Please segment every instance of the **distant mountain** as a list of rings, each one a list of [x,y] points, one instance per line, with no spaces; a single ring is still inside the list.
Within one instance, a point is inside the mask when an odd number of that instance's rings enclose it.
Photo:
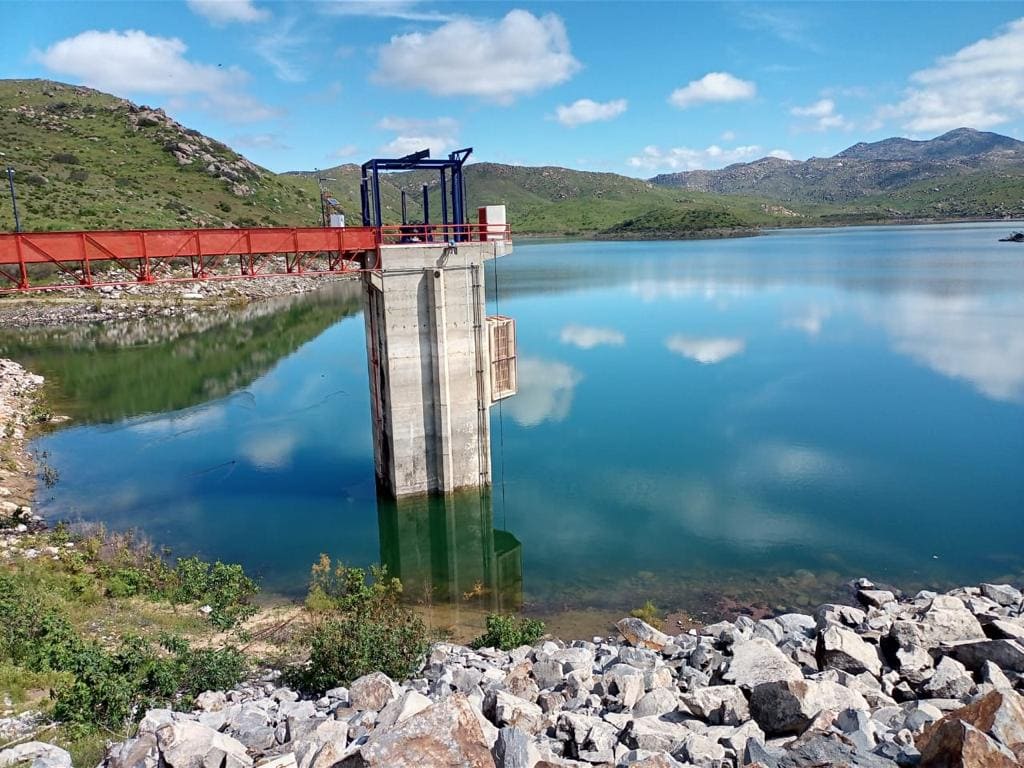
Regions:
[[[734,164],[720,170],[683,172],[656,176],[649,181],[660,186],[730,195],[737,194],[761,196],[787,203],[841,204],[902,189],[929,180],[981,173],[978,182],[984,184],[993,177],[1019,176],[1024,173],[1024,142],[1002,135],[961,128],[927,141],[892,138],[872,143],[858,143],[830,158],[811,158],[805,161],[793,161],[765,158],[749,163]]]
[[[986,155],[1003,153],[1020,159],[1024,150],[1024,143],[1011,137],[989,132],[983,132],[961,127],[933,139],[920,141],[901,138],[891,138],[871,143],[860,142],[839,153],[835,157],[868,160],[897,161],[901,160],[924,161],[952,161]]]

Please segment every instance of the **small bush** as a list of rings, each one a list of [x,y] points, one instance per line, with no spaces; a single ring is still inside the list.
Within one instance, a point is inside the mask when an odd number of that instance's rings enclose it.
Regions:
[[[647,600],[644,605],[639,608],[632,610],[630,614],[633,617],[638,618],[655,628],[659,629],[663,626],[663,621],[661,617],[661,611],[654,605],[652,601]]]
[[[69,179],[74,182],[84,182],[88,180],[89,176],[89,172],[84,169],[76,168],[71,171],[69,175]]]
[[[545,631],[545,624],[541,621],[512,615],[488,614],[486,621],[486,632],[472,641],[469,647],[476,648],[492,647],[504,650],[510,650],[523,645],[531,645],[541,638]]]
[[[51,158],[54,162],[62,164],[76,165],[80,162],[78,157],[71,153],[56,153]]]
[[[216,562],[212,564],[195,557],[179,559],[167,595],[172,603],[187,603],[192,602],[211,606],[210,620],[219,628],[226,629],[254,614],[256,610],[250,600],[259,591],[255,582],[246,576],[241,565]]]
[[[290,669],[287,676],[291,683],[309,692],[320,692],[378,670],[396,679],[406,678],[416,671],[429,645],[425,625],[410,609],[401,603],[402,586],[399,580],[388,576],[385,568],[373,567],[368,574],[364,569],[347,567],[341,564],[333,568],[329,558],[325,554],[313,568],[307,606],[317,618],[309,634],[310,656],[308,664]]]

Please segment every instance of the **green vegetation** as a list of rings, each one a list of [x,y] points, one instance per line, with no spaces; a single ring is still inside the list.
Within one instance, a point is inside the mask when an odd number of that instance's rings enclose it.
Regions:
[[[61,399],[57,409],[81,422],[107,422],[142,414],[178,411],[242,390],[280,360],[339,320],[359,312],[359,295],[346,285],[335,289],[324,289],[273,312],[226,315],[217,333],[205,333],[205,325],[194,326],[190,320],[172,321],[163,329],[164,334],[146,342],[109,337],[110,329],[99,325],[66,329],[40,329],[29,331],[0,331],[0,356],[13,358],[50,380],[60,382]]]
[[[320,692],[375,671],[380,671],[395,679],[403,679],[415,672],[429,646],[427,631],[422,621],[401,602],[402,588],[398,579],[389,577],[385,568],[373,566],[368,574],[364,569],[347,567],[340,563],[333,567],[329,557],[324,554],[313,568],[307,606],[312,615],[308,638],[310,651],[308,663],[290,668],[288,679],[299,688],[313,692]]]
[[[0,80],[0,143],[14,169],[23,229],[39,231],[73,229],[207,227],[284,224],[314,225],[321,219],[316,184],[301,184],[252,165],[223,144],[169,121],[153,119],[129,102],[91,89],[40,80]],[[208,160],[198,154],[190,163],[180,163],[173,151],[182,143],[196,147]],[[14,229],[9,205],[0,210],[0,229]]]
[[[733,212],[724,208],[717,209],[705,208],[685,210],[658,208],[627,220],[607,230],[602,234],[611,235],[655,235],[665,237],[684,237],[690,234],[703,232],[710,229],[740,229],[749,227],[748,223]]]
[[[662,613],[649,599],[641,607],[633,610],[629,613],[632,617],[637,618],[660,630],[663,624]]]
[[[472,641],[469,647],[476,648],[490,647],[510,650],[525,645],[531,645],[541,638],[545,631],[545,626],[542,621],[511,615],[489,614],[486,619],[486,632]]]
[[[184,708],[203,690],[228,687],[240,681],[245,669],[243,653],[231,646],[194,648],[187,638],[211,634],[213,627],[227,627],[253,610],[248,601],[256,587],[237,566],[203,563],[192,557],[169,566],[149,548],[129,536],[109,536],[99,532],[72,542],[62,528],[19,541],[59,555],[14,561],[0,572],[0,684],[16,706],[42,707],[63,724],[63,737],[76,740],[102,729],[123,730],[150,708],[160,706]],[[195,609],[182,616],[174,609],[185,603],[217,606],[208,623],[199,618]]]
[[[1020,190],[1024,175],[1019,159],[994,160],[978,169],[957,159],[897,164],[853,156],[794,163],[768,158],[719,170],[657,176],[654,181],[554,167],[526,167],[477,162],[466,167],[469,210],[484,204],[506,204],[512,229],[519,234],[628,237],[691,237],[768,226],[807,226],[933,218],[1020,216],[1024,211]],[[301,225],[310,227],[320,222],[319,190],[314,170],[276,174],[254,165],[228,147],[151,110],[91,89],[40,80],[0,80],[0,141],[15,169],[24,226],[27,230]],[[399,222],[401,190],[410,193],[410,216],[417,221],[422,184],[430,184],[431,210],[440,211],[436,176],[430,172],[384,174],[381,183],[383,215],[387,222]],[[318,171],[333,179],[329,188],[352,224],[359,224],[359,166],[348,164]],[[0,228],[12,228],[10,209],[0,207]]]

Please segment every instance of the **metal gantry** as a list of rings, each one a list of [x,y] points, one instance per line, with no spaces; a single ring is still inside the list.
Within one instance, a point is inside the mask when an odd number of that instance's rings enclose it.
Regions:
[[[472,148],[464,148],[450,153],[446,159],[431,159],[429,148],[400,158],[375,158],[364,163],[361,168],[361,183],[360,187],[363,224],[377,227],[384,226],[380,184],[380,173],[392,171],[433,170],[439,173],[441,208],[441,225],[446,228],[451,227],[450,232],[454,239],[464,238],[466,234],[462,229],[468,222],[463,166],[472,152]],[[428,185],[423,185],[423,200],[424,226],[434,228],[429,218]],[[406,193],[402,191],[402,225],[409,225],[407,210]]]

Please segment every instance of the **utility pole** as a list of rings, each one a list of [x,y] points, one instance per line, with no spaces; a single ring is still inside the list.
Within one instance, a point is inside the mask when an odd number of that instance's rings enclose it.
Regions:
[[[336,179],[329,177],[323,177],[319,176],[319,169],[315,169],[317,174],[317,178],[320,195],[320,201],[322,224],[323,227],[327,227],[327,212],[326,205],[327,191],[325,185],[326,182],[336,181]]]
[[[16,234],[20,231],[20,221],[17,206],[14,182],[14,168],[7,165],[6,170],[9,186]],[[6,158],[5,153],[0,153],[0,157]]]

